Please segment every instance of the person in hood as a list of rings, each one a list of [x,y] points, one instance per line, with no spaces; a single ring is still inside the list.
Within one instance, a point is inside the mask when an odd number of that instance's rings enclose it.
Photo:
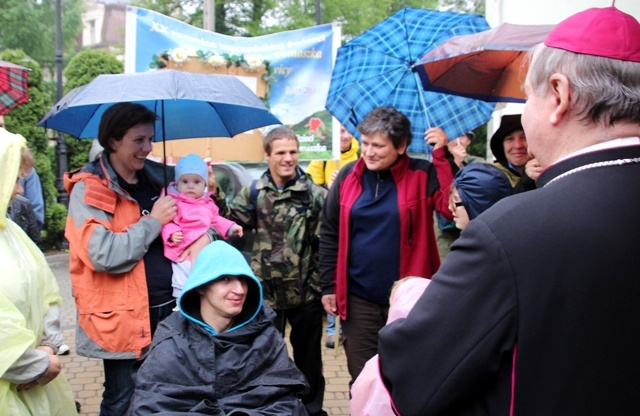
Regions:
[[[502,199],[513,194],[514,191],[508,179],[501,170],[492,165],[484,163],[477,163],[466,166],[458,172],[454,179],[451,191],[449,208],[452,213],[456,227],[461,230],[465,228],[469,221],[475,218]]]
[[[495,158],[494,165],[504,172],[509,179],[517,194],[525,191],[535,189],[535,185],[534,178],[528,177],[527,164],[532,158],[528,150],[527,139],[522,126],[521,119],[521,115],[506,115],[501,118],[501,122],[499,127],[493,135],[490,141],[490,148]]]
[[[203,249],[197,258],[178,302],[179,309],[160,324],[149,350],[136,365],[134,372],[135,389],[128,415],[168,414],[213,415],[274,415],[308,415],[300,399],[308,386],[304,377],[289,357],[285,342],[273,323],[276,315],[272,309],[262,301],[262,286],[239,251],[223,241],[215,241]]]
[[[65,416],[77,414],[71,388],[64,376],[60,360],[56,355],[62,343],[59,314],[62,300],[56,280],[42,252],[16,223],[6,216],[10,201],[23,191],[19,178],[26,176],[32,167],[25,163],[26,143],[23,137],[0,128],[0,262],[3,268],[0,278],[0,320],[2,324],[0,335],[0,413],[17,416],[40,415]]]
[[[219,215],[219,209],[208,191],[209,174],[206,162],[199,156],[195,154],[191,154],[178,160],[175,170],[175,182],[170,183],[167,193],[175,198],[177,206],[177,214],[172,220],[163,226],[162,231],[165,256],[171,260],[173,273],[172,277],[173,297],[178,298],[191,270],[192,260],[188,257],[181,260],[184,250],[199,238],[207,233],[210,228],[214,229],[225,239],[233,235],[243,237],[243,228],[234,222]]]

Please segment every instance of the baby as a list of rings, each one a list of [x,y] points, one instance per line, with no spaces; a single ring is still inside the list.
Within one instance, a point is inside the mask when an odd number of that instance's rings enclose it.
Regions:
[[[173,277],[172,275],[173,296],[177,299],[180,295],[191,270],[193,259],[187,258],[180,263],[180,257],[185,249],[192,243],[204,234],[212,227],[225,239],[233,235],[242,237],[243,233],[242,227],[233,222],[219,215],[219,210],[207,190],[208,178],[208,166],[202,158],[194,154],[190,154],[180,159],[175,168],[175,182],[170,183],[167,192],[176,199],[178,210],[175,219],[163,226],[162,233],[165,256],[172,261]]]

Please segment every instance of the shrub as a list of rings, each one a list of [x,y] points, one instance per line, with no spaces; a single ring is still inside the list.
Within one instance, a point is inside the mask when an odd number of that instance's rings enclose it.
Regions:
[[[104,51],[89,49],[84,49],[74,56],[70,61],[64,72],[66,80],[65,87],[65,94],[75,88],[85,85],[101,74],[114,74],[123,73],[124,69],[124,65],[114,56]],[[91,144],[91,139],[78,139],[67,135],[66,139],[68,154],[68,167],[70,171],[81,167],[88,162],[88,155]]]

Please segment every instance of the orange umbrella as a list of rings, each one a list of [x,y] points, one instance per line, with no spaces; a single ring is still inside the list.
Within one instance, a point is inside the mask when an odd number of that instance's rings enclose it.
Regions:
[[[490,102],[524,102],[525,97],[521,87],[528,69],[527,62],[524,58],[530,48],[543,41],[556,25],[517,25],[505,23],[495,28],[474,34],[453,37],[427,53],[413,67],[419,75],[424,89],[428,91],[432,91],[478,99]]]

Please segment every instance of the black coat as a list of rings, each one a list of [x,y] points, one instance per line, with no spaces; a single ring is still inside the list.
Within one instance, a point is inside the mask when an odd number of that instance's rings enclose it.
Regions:
[[[573,157],[548,168],[537,181],[539,189],[506,198],[471,222],[452,247],[452,251],[406,320],[399,320],[381,330],[379,345],[381,371],[401,415],[512,415],[520,416],[559,415],[640,415],[640,324],[640,146],[605,150]]]
[[[201,326],[189,321],[179,312],[175,312],[159,324],[149,351],[136,366],[134,377],[136,387],[129,410],[130,415],[160,414],[165,415],[192,415],[305,416],[307,412],[298,397],[304,393],[307,387],[304,377],[289,358],[284,340],[271,321],[276,315],[267,305],[262,310],[255,319],[245,326],[232,332],[212,335]]]

